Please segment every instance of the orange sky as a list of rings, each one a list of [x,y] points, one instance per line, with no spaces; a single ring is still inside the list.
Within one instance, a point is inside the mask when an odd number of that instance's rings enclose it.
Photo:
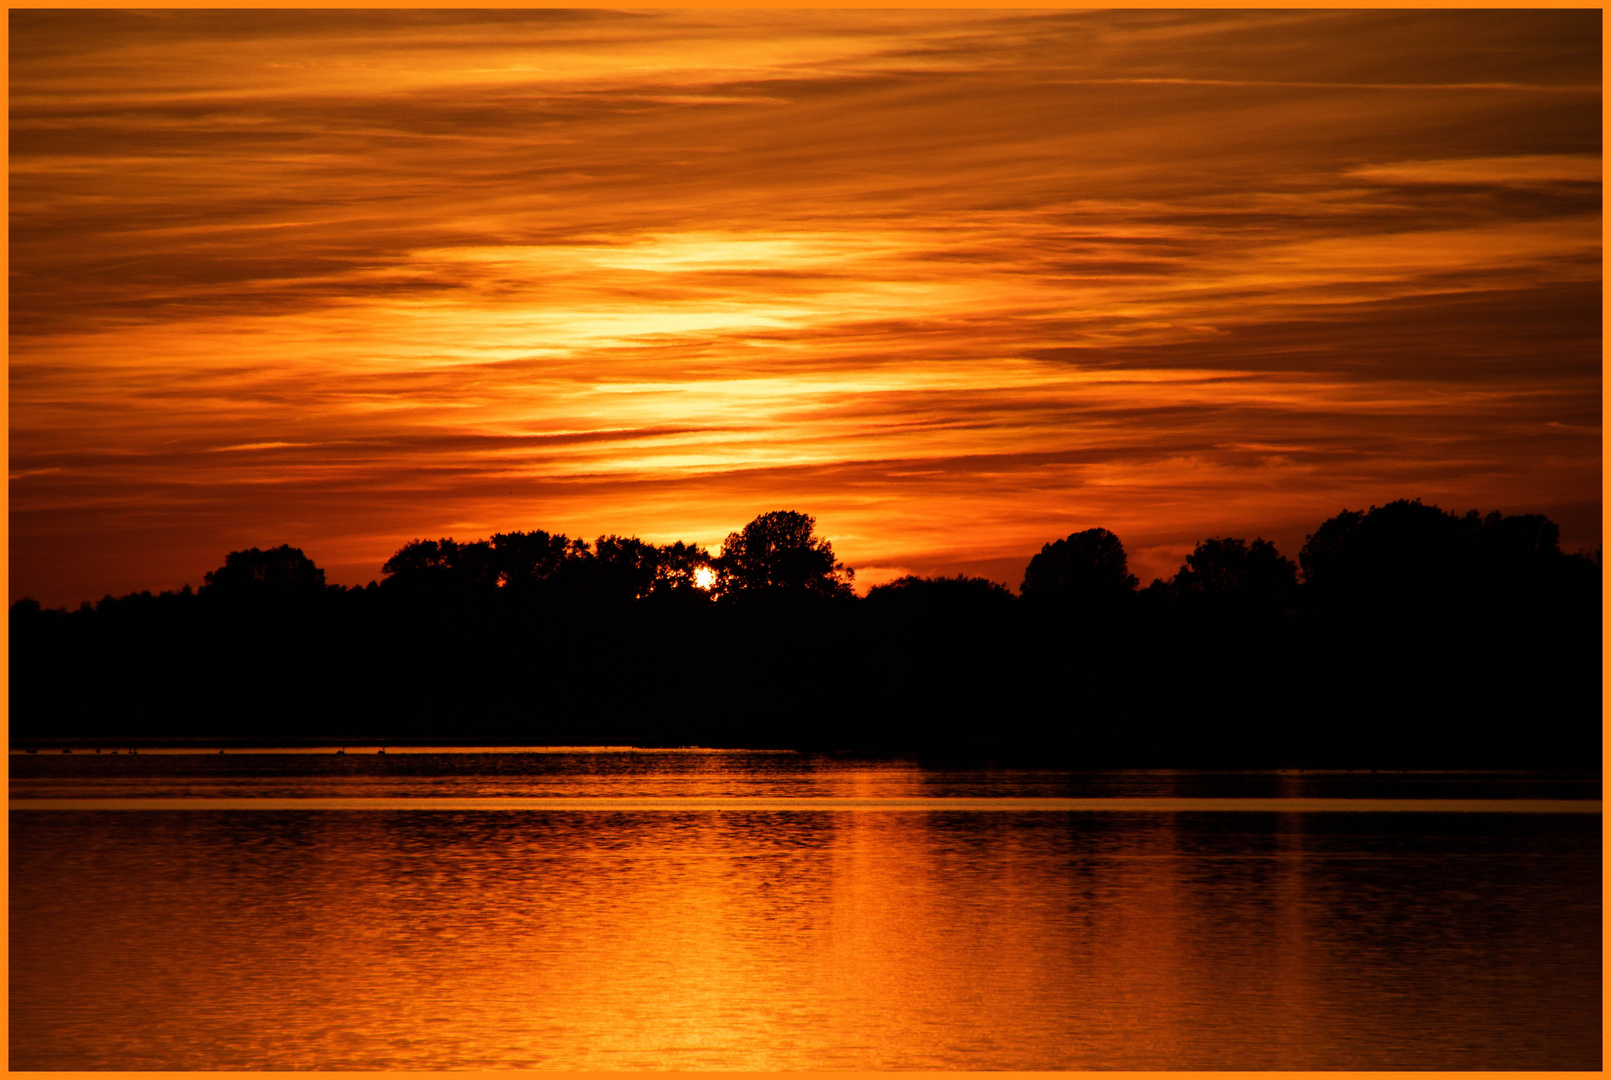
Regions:
[[[1569,549],[1600,544],[1600,11],[647,11],[11,11],[10,592],[55,604],[200,580],[230,549],[293,543],[343,583],[364,583],[408,539],[534,528],[710,544],[766,509],[810,512],[864,586],[905,573],[982,573],[1016,587],[1028,558],[1046,541],[1098,524],[1120,534],[1143,581],[1168,574],[1207,535],[1267,536],[1293,557],[1307,532],[1336,511],[1417,495],[1447,508],[1550,513]]]

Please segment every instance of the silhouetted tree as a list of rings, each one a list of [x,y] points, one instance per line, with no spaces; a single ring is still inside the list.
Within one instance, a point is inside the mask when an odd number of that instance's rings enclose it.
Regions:
[[[1514,602],[1560,594],[1588,594],[1598,592],[1598,572],[1593,559],[1583,555],[1567,555],[1559,548],[1559,527],[1543,514],[1509,515],[1493,512],[1482,518],[1476,529],[1473,550],[1474,572],[1494,598]],[[1474,520],[1477,512],[1473,511],[1467,517]]]
[[[694,593],[707,596],[715,574],[712,557],[701,545],[678,542],[658,548],[653,594],[671,594]],[[701,585],[700,570],[708,571],[708,583]]]
[[[1072,534],[1065,539],[1046,544],[1027,566],[1020,592],[1025,600],[1041,603],[1112,604],[1134,595],[1139,580],[1128,571],[1126,554],[1119,538],[1107,529],[1095,528]]]
[[[792,511],[774,511],[759,515],[740,531],[729,534],[714,565],[717,572],[717,591],[724,593],[772,591],[846,597],[853,595],[851,585],[855,572],[836,560],[830,542],[814,536],[815,518]]]
[[[223,566],[205,574],[202,592],[219,596],[234,597],[320,593],[325,589],[325,574],[298,548],[283,545],[266,551],[255,548],[229,552]]]
[[[1458,599],[1464,604],[1502,599],[1512,602],[1536,602],[1564,590],[1581,589],[1589,559],[1564,555],[1558,546],[1559,528],[1543,515],[1454,514],[1416,500],[1400,500],[1363,512],[1346,510],[1324,522],[1308,539],[1299,555],[1306,587],[1330,602],[1421,603]]]
[[[436,540],[415,540],[403,546],[383,565],[384,583],[390,589],[424,593],[485,592],[505,587],[526,593],[557,578],[565,567],[589,559],[588,542],[540,531],[499,533],[489,539],[460,544],[451,538]]]
[[[1251,543],[1235,538],[1210,538],[1199,543],[1169,585],[1175,596],[1264,608],[1274,607],[1284,603],[1296,585],[1296,564],[1280,554],[1271,542],[1258,538]]]
[[[389,589],[418,593],[442,593],[463,587],[473,575],[466,572],[468,560],[463,555],[461,545],[450,537],[437,540],[414,540],[401,547],[382,567],[383,585]]]
[[[563,534],[550,534],[541,529],[527,532],[498,533],[492,536],[488,545],[492,570],[491,584],[496,587],[529,588],[554,579],[566,570],[586,561],[590,555],[586,540],[569,538]]]
[[[914,575],[908,575],[870,589],[865,600],[874,609],[886,609],[915,614],[955,614],[975,615],[983,611],[1007,609],[1015,602],[1015,597],[1005,586],[981,577],[959,576],[926,578]]]
[[[1170,584],[1154,583],[1148,603],[1102,606],[1136,594],[1121,543],[1098,528],[1046,545],[1026,569],[1023,601],[983,577],[904,578],[873,588],[864,602],[813,602],[848,594],[850,577],[805,514],[765,513],[729,538],[718,560],[697,546],[601,535],[595,545],[542,531],[503,533],[471,543],[413,540],[387,560],[385,586],[339,589],[295,548],[233,552],[203,590],[109,596],[70,612],[20,600],[11,606],[12,731],[30,739],[95,735],[231,735],[276,741],[349,732],[372,722],[408,739],[506,744],[688,744],[964,753],[1175,767],[1295,763],[1436,765],[1598,764],[1600,729],[1599,560],[1560,552],[1557,527],[1542,515],[1451,514],[1413,502],[1342,513],[1318,527],[1304,549],[1306,583],[1329,601],[1278,618],[1266,607],[1213,604],[1291,589],[1294,569],[1268,542],[1214,537],[1198,545]],[[709,565],[741,603],[713,603],[695,575]],[[720,672],[688,661],[688,642],[711,642]],[[1211,618],[1191,617],[1193,598]]]
[[[618,601],[631,601],[647,597],[654,590],[661,560],[661,549],[636,537],[600,536],[595,543],[592,573],[595,591],[603,598]]]
[[[1330,598],[1359,597],[1409,599],[1443,591],[1467,574],[1478,521],[1472,515],[1464,519],[1418,500],[1400,500],[1363,512],[1346,510],[1325,522],[1307,540],[1299,556],[1307,586]]]

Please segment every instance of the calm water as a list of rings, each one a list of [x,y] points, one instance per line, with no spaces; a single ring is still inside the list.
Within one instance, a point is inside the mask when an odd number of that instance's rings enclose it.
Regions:
[[[15,1069],[934,1069],[1599,1068],[1601,1063],[1601,822],[1598,812],[1496,812],[1552,800],[1598,800],[1599,781],[1498,774],[1225,774],[1004,772],[744,753],[16,754],[11,757],[10,1066]],[[253,809],[251,799],[389,799],[385,809]],[[950,799],[1130,799],[1069,809],[991,809]],[[188,809],[63,809],[49,800],[144,800],[189,798]],[[1307,811],[1227,811],[1166,800],[1259,798]],[[1485,811],[1406,812],[1407,800],[1473,800]],[[565,799],[565,809],[495,809],[509,799]],[[1343,813],[1314,800],[1390,799]]]

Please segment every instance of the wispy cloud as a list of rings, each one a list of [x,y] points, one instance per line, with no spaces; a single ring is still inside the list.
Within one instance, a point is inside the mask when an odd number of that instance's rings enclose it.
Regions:
[[[984,568],[1006,579],[1046,540],[1098,523],[1121,532],[1144,574],[1169,574],[1195,539],[1232,530],[1265,533],[1291,550],[1324,515],[1396,496],[1557,514],[1571,543],[1598,543],[1600,195],[1598,14],[1572,11],[1350,12],[158,12],[18,11],[11,14],[11,589],[56,601],[197,579],[233,546],[297,542],[340,580],[366,580],[412,536],[524,527],[715,542],[759,511],[788,505],[813,512],[848,561],[928,572]]]

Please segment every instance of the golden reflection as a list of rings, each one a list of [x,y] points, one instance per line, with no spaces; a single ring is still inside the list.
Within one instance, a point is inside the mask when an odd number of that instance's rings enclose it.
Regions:
[[[1482,831],[1425,814],[1408,829],[1398,815],[1289,814],[672,811],[56,814],[13,810],[13,1010],[22,1009],[12,1064],[30,1068],[220,1069],[925,1070],[1370,1068],[1439,1062],[1439,1067],[1582,1061],[1598,1049],[1597,958],[1579,946],[1597,923],[1598,874],[1580,857],[1599,837],[1580,815],[1486,815]],[[789,771],[710,758],[667,768],[661,780],[712,793],[791,779]],[[826,767],[808,782],[841,796],[921,794],[925,778],[899,767],[863,774]],[[590,793],[656,778],[654,766],[622,773],[607,768],[565,778]],[[1514,988],[1516,964],[1540,976],[1524,995]]]

